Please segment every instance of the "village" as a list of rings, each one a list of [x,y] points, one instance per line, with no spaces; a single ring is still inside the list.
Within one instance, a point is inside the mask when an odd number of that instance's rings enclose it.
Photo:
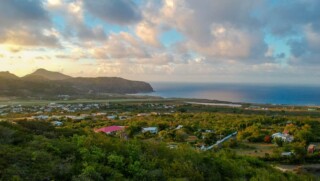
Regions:
[[[69,127],[75,129],[82,127],[88,127],[92,132],[123,140],[136,139],[154,142],[161,144],[165,143],[169,149],[173,149],[184,145],[188,145],[199,151],[205,151],[221,149],[229,149],[235,151],[237,154],[256,157],[268,161],[274,161],[287,164],[296,163],[303,161],[308,162],[313,162],[314,157],[318,159],[320,155],[320,151],[319,134],[314,132],[319,128],[318,122],[312,121],[303,122],[300,120],[292,120],[288,117],[284,116],[272,117],[266,117],[259,121],[255,120],[257,116],[216,113],[201,113],[191,114],[185,113],[186,111],[183,103],[140,103],[132,104],[110,103],[89,103],[61,104],[53,102],[45,105],[31,105],[26,106],[20,105],[0,105],[0,120],[5,121],[36,121],[49,122],[56,127]],[[209,105],[195,105],[205,108]]]

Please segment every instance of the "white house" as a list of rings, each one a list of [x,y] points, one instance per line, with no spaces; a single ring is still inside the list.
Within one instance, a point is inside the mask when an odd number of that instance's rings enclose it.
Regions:
[[[179,125],[174,129],[178,130],[184,127],[182,126],[184,125]]]
[[[117,118],[117,115],[109,115],[108,114],[107,119],[113,120]]]
[[[292,156],[294,153],[292,152],[283,152],[282,151],[281,156],[286,157]]]
[[[288,134],[278,133],[276,133],[272,135],[273,140],[275,138],[280,138],[285,142],[292,142],[294,139],[294,137]]]
[[[62,126],[64,124],[62,122],[58,121],[54,121],[51,123],[55,126]]]
[[[153,134],[157,134],[158,132],[158,128],[156,127],[145,127],[147,128],[142,128],[142,133],[149,132]]]

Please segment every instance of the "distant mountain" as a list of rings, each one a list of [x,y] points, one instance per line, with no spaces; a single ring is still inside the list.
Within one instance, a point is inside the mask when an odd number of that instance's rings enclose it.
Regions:
[[[40,76],[46,79],[53,80],[62,80],[72,78],[71,76],[65,75],[61,73],[57,72],[54,72],[43,69],[39,69],[37,70],[33,73],[25,76],[24,78],[28,78],[27,79],[31,77],[31,78],[36,76]]]
[[[0,96],[16,96],[20,97],[31,96],[46,96],[69,95],[96,95],[106,93],[118,93],[122,94],[131,93],[137,93],[152,92],[153,90],[150,84],[145,82],[128,80],[122,78],[114,77],[101,77],[93,78],[79,77],[75,78],[58,72],[54,72],[48,71],[44,69],[39,69],[33,73],[26,76],[20,78],[8,72],[0,72]]]
[[[18,79],[20,78],[15,75],[10,73],[11,72],[5,71],[7,72],[0,72],[0,78],[14,79]]]

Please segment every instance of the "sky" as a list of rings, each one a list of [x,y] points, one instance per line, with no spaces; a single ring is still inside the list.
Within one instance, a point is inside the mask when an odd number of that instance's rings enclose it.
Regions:
[[[23,76],[40,68],[61,72],[73,76],[84,76],[93,77],[102,76],[123,77],[129,79],[148,81],[207,82],[268,83],[293,84],[320,84],[320,0],[314,0],[189,0],[38,0],[0,0],[0,71],[9,71],[19,76]]]

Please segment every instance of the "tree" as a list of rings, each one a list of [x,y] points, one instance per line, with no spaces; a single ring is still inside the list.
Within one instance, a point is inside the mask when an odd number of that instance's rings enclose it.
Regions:
[[[280,147],[282,147],[284,143],[284,141],[280,138],[276,137],[275,139],[274,137],[274,142]]]

